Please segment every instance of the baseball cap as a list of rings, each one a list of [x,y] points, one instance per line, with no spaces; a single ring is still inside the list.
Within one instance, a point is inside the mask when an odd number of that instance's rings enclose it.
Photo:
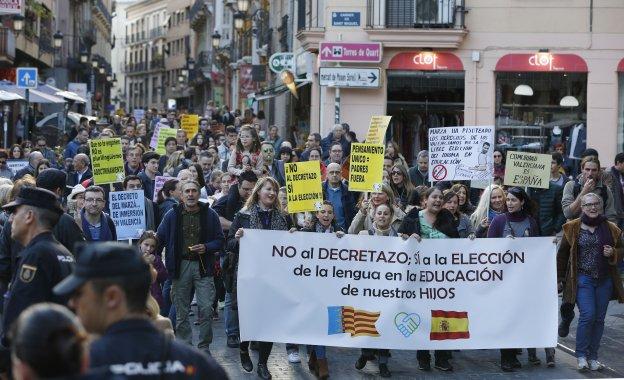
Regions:
[[[38,208],[50,210],[60,214],[64,212],[56,195],[52,192],[46,189],[27,186],[21,188],[15,200],[3,206],[3,209],[10,213],[14,211],[19,205],[27,205]]]
[[[53,292],[58,295],[69,295],[89,280],[130,275],[136,276],[149,274],[149,266],[136,248],[123,243],[113,242],[103,242],[95,243],[91,242],[88,244],[82,244],[78,246],[74,272],[54,287]]]

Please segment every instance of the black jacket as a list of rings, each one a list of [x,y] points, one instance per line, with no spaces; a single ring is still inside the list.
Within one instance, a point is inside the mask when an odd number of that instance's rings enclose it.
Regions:
[[[90,368],[94,370],[103,369],[126,379],[145,379],[149,378],[158,379],[227,379],[228,377],[224,370],[217,364],[215,360],[185,344],[164,336],[148,319],[125,319],[110,325],[102,336],[90,344]],[[156,368],[159,373],[150,375],[135,370],[137,367],[145,369]],[[167,362],[168,371],[161,376],[160,370],[163,362]]]
[[[78,176],[77,172],[73,171],[69,173],[68,172],[66,185],[69,187],[73,187],[78,184],[82,183],[84,181],[93,177],[93,175],[91,169],[87,169],[87,170],[82,176],[79,182],[78,180]]]
[[[211,206],[220,217],[224,218],[232,222],[237,212],[243,207],[244,203],[240,196],[238,185],[233,185],[235,186],[231,186],[227,195],[220,198]]]
[[[531,200],[535,202],[538,208],[537,217],[540,232],[540,236],[553,236],[561,230],[563,225],[566,221],[566,219],[563,213],[561,201],[563,192],[563,187],[549,182],[549,189],[543,189],[531,188],[529,194]]]
[[[448,210],[442,209],[439,213],[435,224],[433,227],[450,238],[459,238],[459,234],[456,227],[455,227],[452,214]],[[412,208],[405,216],[397,232],[400,234],[405,234],[410,235],[415,233],[421,236],[421,227],[418,214],[420,210],[416,208]]]

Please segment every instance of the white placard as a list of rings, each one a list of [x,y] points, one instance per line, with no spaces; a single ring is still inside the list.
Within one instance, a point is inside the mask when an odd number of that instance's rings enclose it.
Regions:
[[[144,190],[134,190],[132,191],[121,191],[109,193],[110,216],[115,225],[117,234],[117,240],[138,239],[145,230],[146,226],[145,205]]]
[[[12,159],[8,159],[7,162],[7,166],[13,173],[13,177],[20,170],[28,166],[28,160]]]
[[[552,347],[557,345],[558,300],[557,295],[555,246],[550,237],[507,239],[424,239],[419,244],[414,238],[405,241],[398,237],[359,236],[349,235],[339,238],[332,234],[257,230],[247,229],[240,243],[238,278],[238,303],[241,341],[266,341],[346,347],[361,347],[399,349],[474,349]]]
[[[429,178],[431,182],[468,180],[488,180],[493,177],[494,126],[460,126],[456,127],[429,128]]]

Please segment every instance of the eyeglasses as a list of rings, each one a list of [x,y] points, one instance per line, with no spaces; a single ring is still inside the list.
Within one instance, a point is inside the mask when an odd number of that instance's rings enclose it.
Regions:
[[[103,203],[105,202],[104,199],[87,198],[85,198],[85,203]]]
[[[582,206],[582,207],[589,208],[596,208],[600,207],[600,203],[598,202],[594,203],[587,203],[583,205]]]
[[[36,145],[40,148],[45,148],[46,146],[46,144],[38,144]]]
[[[394,175],[403,175],[403,173],[399,171],[392,171],[391,174]]]

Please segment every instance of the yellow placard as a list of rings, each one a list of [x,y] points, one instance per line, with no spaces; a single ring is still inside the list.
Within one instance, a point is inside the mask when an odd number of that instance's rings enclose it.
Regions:
[[[323,199],[323,195],[321,183],[320,165],[318,161],[309,161],[307,162],[301,162],[285,164],[285,171],[288,207],[288,212],[291,213],[320,210]]]
[[[109,138],[107,139],[101,139],[89,140],[90,150],[93,172],[94,183],[97,185],[115,183],[123,181],[125,176],[123,156],[121,142],[121,138]]]
[[[181,128],[186,132],[186,136],[188,140],[193,139],[198,132],[199,128],[199,115],[186,114],[181,116]]]
[[[371,119],[370,124],[366,138],[366,143],[373,144],[384,144],[385,135],[390,122],[392,116],[376,115],[378,116],[372,116]]]
[[[550,175],[550,169],[552,156],[548,154],[540,154],[523,152],[507,151],[504,182],[505,186],[514,186],[538,188],[542,188],[546,189],[549,187]]]
[[[384,146],[380,144],[358,143],[351,143],[349,181],[349,191],[372,192],[378,192],[382,190],[383,174],[383,170]]]
[[[166,153],[165,152],[165,140],[169,137],[176,137],[177,129],[170,128],[166,127],[162,127],[158,130],[157,143],[156,152],[161,155]]]

